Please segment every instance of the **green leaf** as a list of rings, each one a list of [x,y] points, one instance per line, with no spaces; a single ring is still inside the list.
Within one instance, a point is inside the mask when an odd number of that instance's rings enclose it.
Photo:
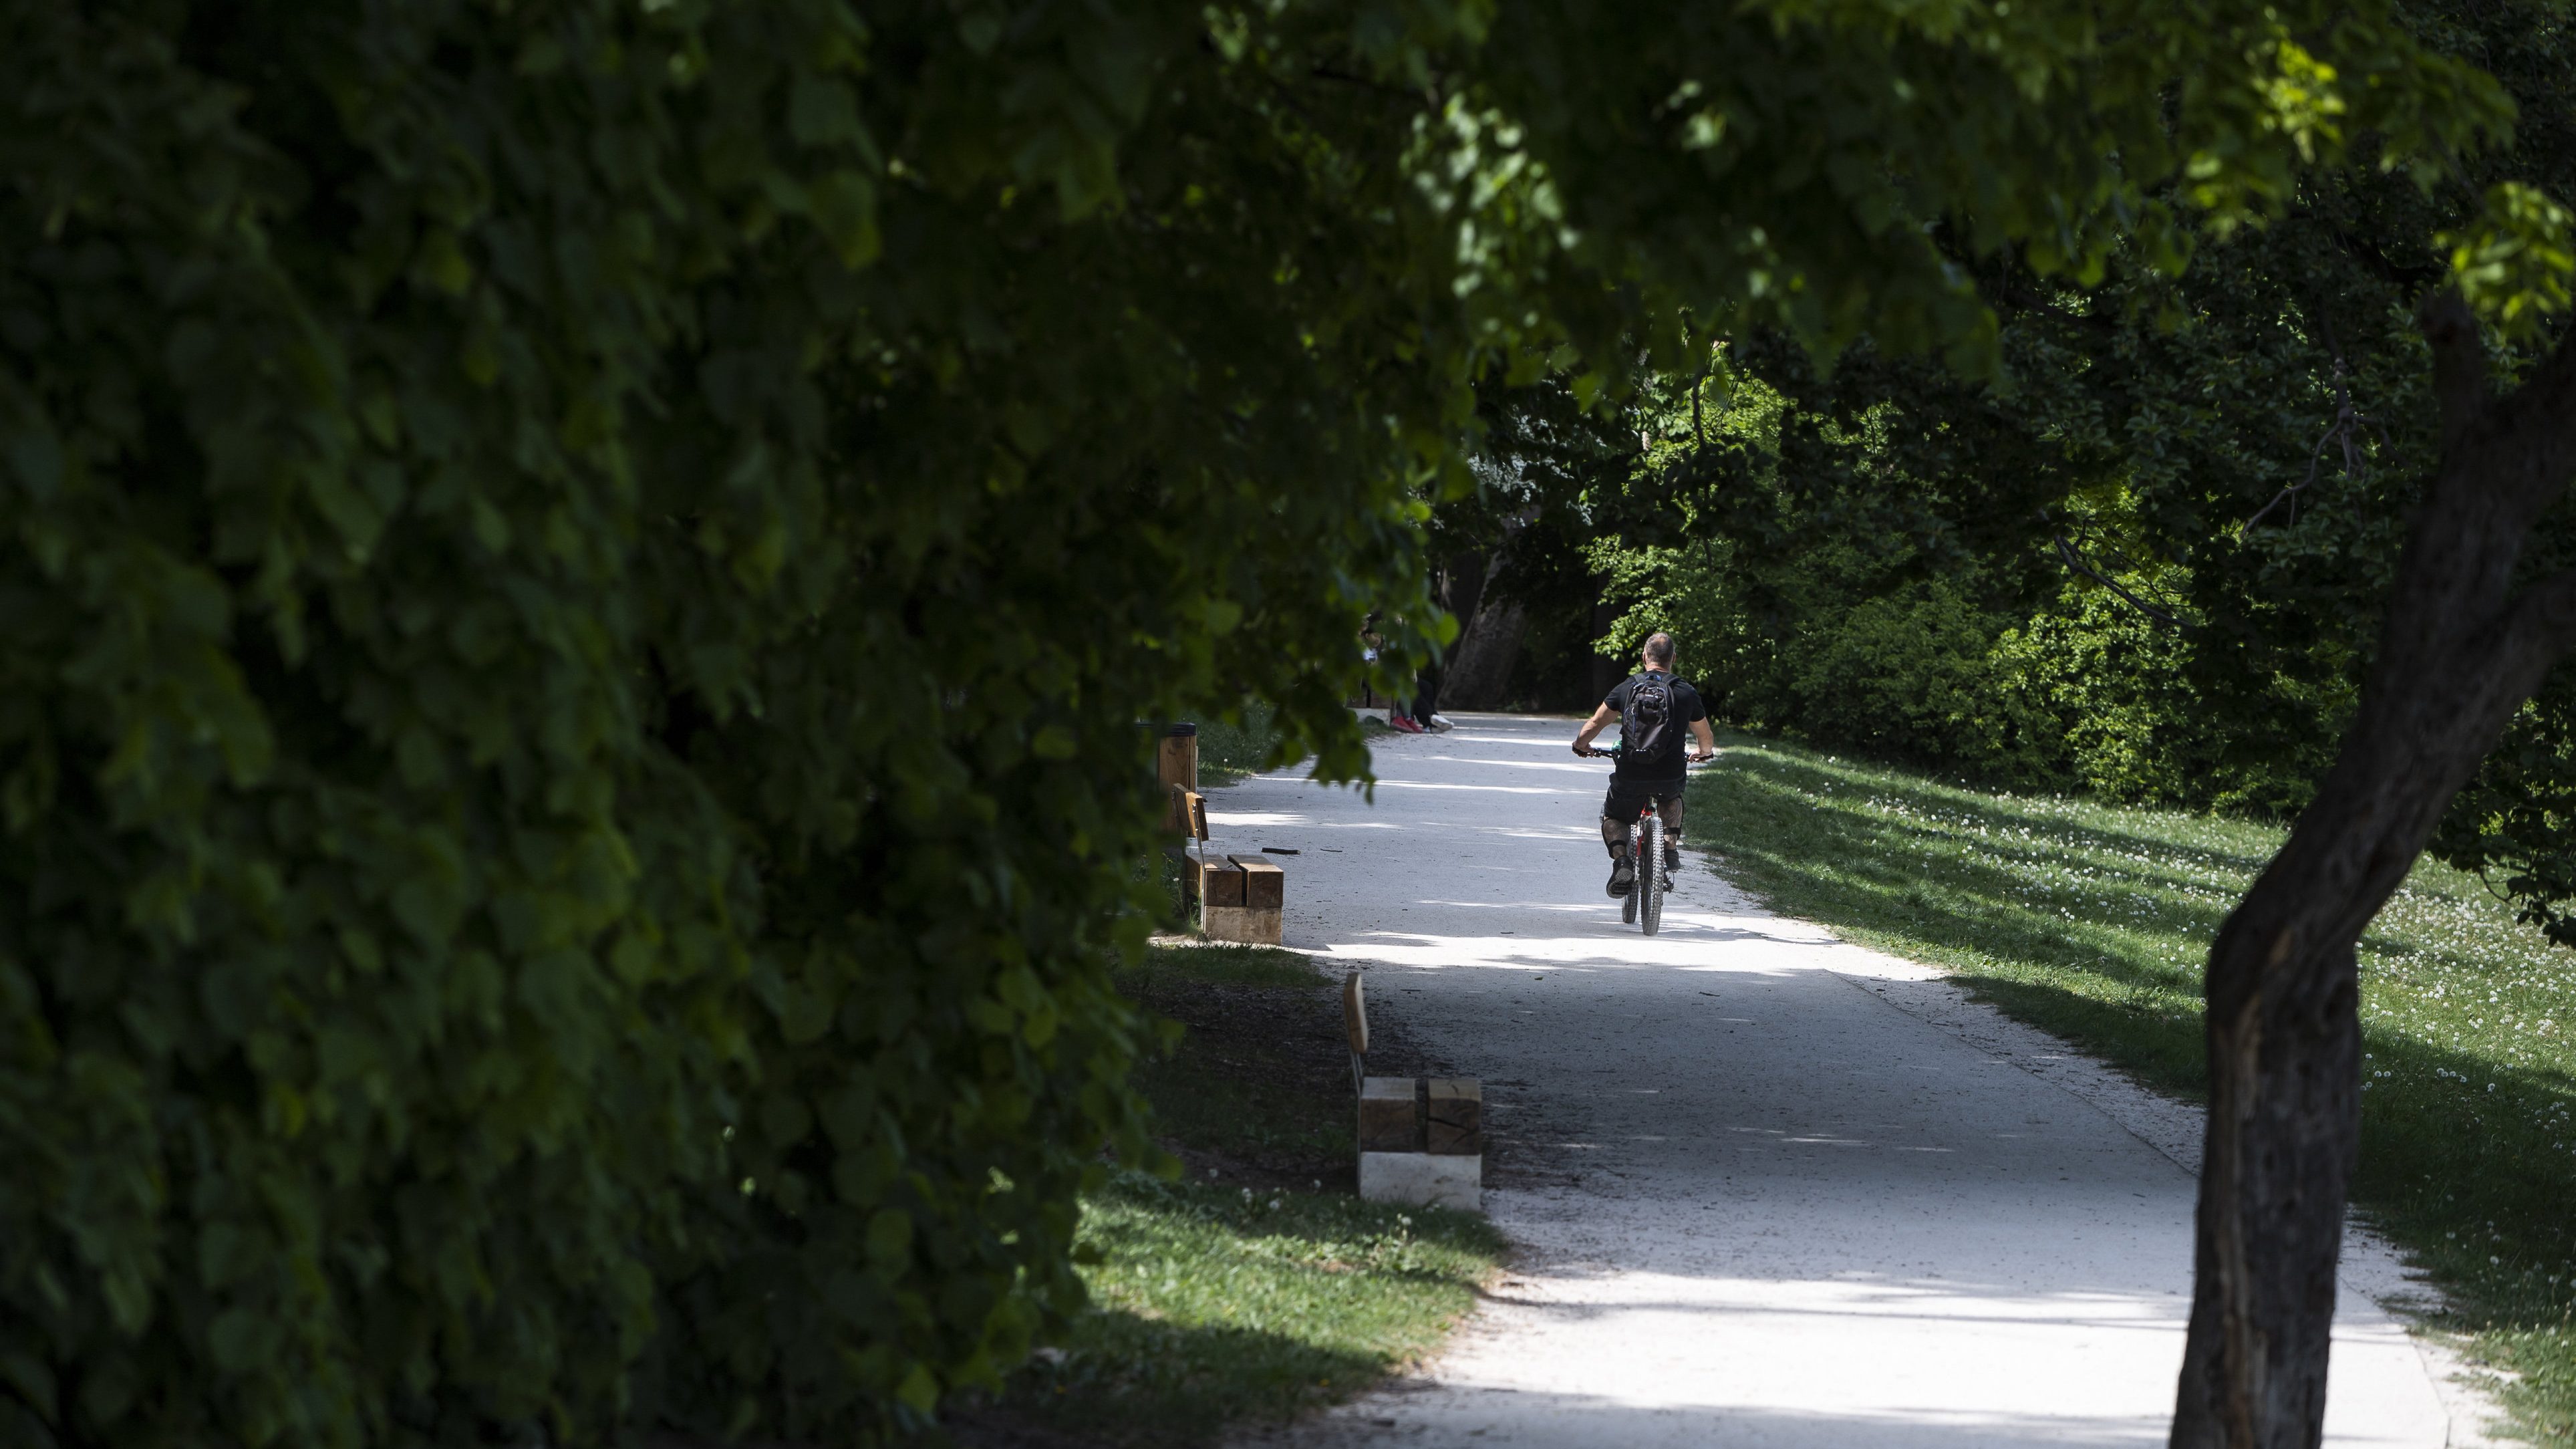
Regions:
[[[844,265],[854,270],[876,261],[882,247],[876,217],[876,197],[873,183],[858,171],[844,169],[819,177],[810,189],[810,202],[816,223],[838,253]]]
[[[2545,319],[2568,310],[2576,277],[2576,217],[2564,206],[2536,188],[2517,182],[2502,182],[2486,190],[2481,216],[2469,226],[2440,234],[2436,242],[2448,252],[2451,279],[2474,310],[2510,338],[2531,338]]]
[[[898,1398],[917,1413],[926,1416],[936,1409],[939,1394],[937,1381],[923,1364],[914,1364],[897,1390]]]
[[[869,1218],[865,1241],[868,1257],[882,1272],[893,1273],[900,1272],[909,1266],[914,1229],[912,1216],[897,1209],[887,1208],[879,1210]]]

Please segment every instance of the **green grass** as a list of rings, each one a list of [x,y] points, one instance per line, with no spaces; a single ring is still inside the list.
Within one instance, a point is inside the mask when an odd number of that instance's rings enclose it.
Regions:
[[[1337,1058],[1319,1073],[1311,1054],[1294,1053],[1272,1022],[1282,1014],[1301,1014],[1326,1031],[1339,1032],[1338,1007],[1315,999],[1323,980],[1303,956],[1273,948],[1213,943],[1186,947],[1154,947],[1125,984],[1129,994],[1185,1019],[1220,1012],[1225,1031],[1185,1035],[1180,1051],[1140,1065],[1135,1076],[1165,1134],[1190,1147],[1280,1169],[1302,1158],[1344,1165],[1356,1161],[1355,1117],[1349,1080]],[[1185,993],[1189,1006],[1172,998]]]
[[[1198,1024],[1170,1057],[1143,1065],[1137,1076],[1168,1139],[1191,1155],[1192,1173],[1178,1182],[1124,1170],[1083,1201],[1079,1240],[1098,1260],[1081,1269],[1094,1301],[1050,1347],[1014,1378],[1002,1404],[1009,1414],[1087,1444],[1154,1449],[1212,1444],[1232,1425],[1289,1418],[1305,1408],[1346,1398],[1432,1348],[1474,1303],[1476,1287],[1497,1267],[1504,1243],[1477,1214],[1363,1203],[1345,1192],[1294,1191],[1313,1163],[1347,1167],[1355,1149],[1349,1081],[1338,1047],[1339,1006],[1332,986],[1300,955],[1264,947],[1155,946],[1121,986],[1149,1007]],[[1223,1163],[1222,1179],[1208,1179],[1201,1164]]]
[[[1244,721],[1235,724],[1223,720],[1201,721],[1198,736],[1199,765],[1202,788],[1230,786],[1263,769],[1279,738],[1272,725],[1273,709],[1267,703],[1255,702],[1246,706]]]
[[[1474,1305],[1474,1287],[1491,1271],[1501,1244],[1482,1217],[1433,1209],[1401,1209],[1336,1195],[1272,1191],[1124,1173],[1084,1203],[1080,1240],[1103,1258],[1084,1272],[1095,1301],[1061,1341],[1062,1359],[1040,1361],[1022,1376],[1018,1398],[1039,1420],[1106,1444],[1154,1446],[1207,1444],[1232,1423],[1288,1418],[1304,1407],[1345,1398],[1437,1344],[1450,1325]]]
[[[1825,923],[1855,942],[1949,968],[1960,983],[2013,1016],[2064,1036],[2152,1085],[2193,1098],[2203,1095],[2200,968],[2216,928],[2283,837],[2276,826],[2052,796],[2005,796],[1772,742],[1735,739],[1692,791],[1692,837],[1721,854],[1725,873],[1785,913]],[[2366,1080],[2356,1206],[2433,1273],[2455,1310],[2439,1327],[2461,1332],[2472,1355],[2514,1376],[2503,1393],[2523,1432],[2543,1444],[2576,1444],[2576,954],[2551,946],[2472,876],[2422,863],[2360,944]]]
[[[1227,788],[1269,767],[1270,752],[1279,740],[1270,704],[1255,702],[1247,705],[1243,722],[1230,723],[1223,720],[1201,721],[1198,726],[1200,783],[1203,788]],[[1372,739],[1396,733],[1380,719],[1370,716],[1361,719],[1363,737]]]

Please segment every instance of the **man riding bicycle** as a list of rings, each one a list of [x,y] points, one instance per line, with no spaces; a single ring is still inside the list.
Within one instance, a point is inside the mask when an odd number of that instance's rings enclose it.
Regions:
[[[1670,636],[1659,632],[1646,639],[1641,654],[1642,671],[1613,688],[1574,738],[1572,748],[1578,756],[1591,756],[1591,741],[1614,722],[1622,724],[1622,743],[1602,810],[1600,830],[1613,862],[1606,893],[1615,898],[1627,896],[1636,886],[1636,864],[1631,859],[1630,835],[1650,799],[1664,825],[1664,870],[1678,870],[1686,764],[1682,736],[1685,725],[1698,746],[1687,758],[1692,762],[1706,762],[1716,751],[1703,700],[1691,686],[1672,677],[1676,646]]]

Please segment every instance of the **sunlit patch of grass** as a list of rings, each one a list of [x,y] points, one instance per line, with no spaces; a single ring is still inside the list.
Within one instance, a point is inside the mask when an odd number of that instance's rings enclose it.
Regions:
[[[1325,979],[1307,957],[1277,947],[1191,940],[1184,944],[1159,939],[1149,945],[1141,963],[1120,974],[1122,987],[1128,990],[1150,989],[1161,982],[1182,980],[1227,986],[1272,987],[1314,987]]]
[[[1737,739],[1693,787],[1692,837],[1720,853],[1723,871],[1785,913],[1822,922],[1859,943],[1950,969],[1964,986],[2012,1015],[2061,1035],[2162,1089],[2193,1098],[2202,1093],[2201,971],[2210,939],[2283,834],[2262,824],[2055,796],[1996,794],[1777,743]],[[2524,1430],[2543,1443],[2576,1443],[2576,955],[2550,945],[2470,875],[2423,863],[2367,932],[2361,946],[2366,1083],[2357,1206],[2435,1274],[2477,1356],[2522,1376],[2505,1393]]]
[[[1492,1270],[1503,1245],[1479,1215],[1362,1202],[1351,1197],[1159,1180],[1130,1172],[1084,1202],[1080,1241],[1101,1259],[1083,1271],[1094,1300],[1056,1347],[1024,1371],[1012,1397],[1036,1419],[1078,1432],[1087,1441],[1126,1447],[1207,1444],[1230,1424],[1287,1418],[1306,1407],[1345,1398],[1435,1345],[1474,1302],[1474,1287]]]

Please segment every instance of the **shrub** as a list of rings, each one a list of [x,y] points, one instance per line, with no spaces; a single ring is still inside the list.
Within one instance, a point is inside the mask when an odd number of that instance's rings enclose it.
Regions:
[[[1635,601],[1602,644],[1625,651],[1655,628],[1671,628],[1683,643],[1683,673],[1694,676],[1716,716],[1735,723],[2020,788],[2082,788],[2114,799],[2158,801],[2275,814],[2296,810],[2313,788],[2350,698],[2332,682],[2311,684],[2289,670],[2244,677],[2223,640],[2191,618],[2180,631],[2092,583],[2068,582],[2029,605],[1981,605],[1970,592],[1977,578],[1891,576],[1852,566],[1856,549],[1819,547],[1790,562],[1746,562],[1734,548],[1597,550],[1616,592]],[[2131,589],[2171,601],[2176,581],[2129,579]],[[2209,698],[2212,681],[2238,692],[2221,706]]]
[[[1848,607],[1811,621],[1788,673],[1798,716],[1817,737],[1879,753],[1961,766],[1995,779],[2044,781],[2060,768],[2062,757],[2056,722],[1994,655],[1998,621],[1943,582],[1934,579],[1850,602]]]
[[[1198,723],[1199,759],[1204,780],[1222,785],[1275,766],[1281,737],[1275,721],[1276,711],[1265,703],[1253,701],[1243,705],[1238,719],[1210,718]]]
[[[1370,288],[1407,258],[1363,218],[1408,205],[1388,164],[1337,172],[1318,139],[1249,116],[1218,77],[1185,93],[1149,84],[1164,64],[1205,55],[1198,8],[1136,9],[1115,26],[986,35],[937,6],[552,3],[15,7],[0,19],[0,509],[9,551],[0,811],[0,1436],[13,1445],[338,1444],[594,1437],[622,1418],[784,1434],[882,1431],[1004,1366],[1080,1292],[1069,1263],[1076,1186],[1144,1145],[1124,1076],[1142,1025],[1110,984],[1153,800],[1133,721],[1252,691],[1282,702],[1281,730],[1349,769],[1348,642],[1369,610],[1427,619],[1406,483],[1464,405],[1442,377],[1340,408],[1340,380],[1452,326]],[[1121,207],[1100,204],[1110,146],[1150,134]],[[1405,134],[1361,106],[1343,143],[1400,146]],[[1216,642],[1240,629],[1264,641],[1216,686]],[[1273,344],[1338,316],[1366,320],[1306,346]]]

